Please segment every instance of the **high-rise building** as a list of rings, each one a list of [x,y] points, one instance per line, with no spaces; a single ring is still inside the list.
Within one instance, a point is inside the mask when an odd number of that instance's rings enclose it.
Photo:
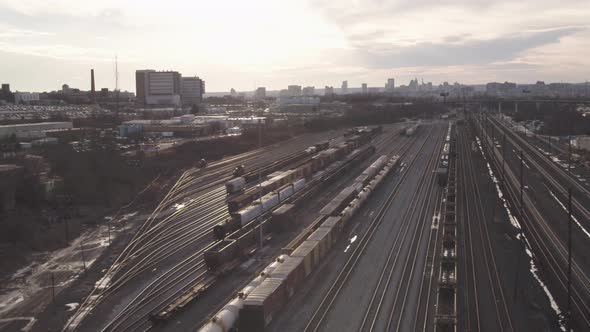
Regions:
[[[415,79],[410,81],[409,86],[408,86],[410,91],[413,92],[419,91],[418,90],[418,81],[416,77]]]
[[[368,93],[367,83],[362,83],[361,87],[361,91],[363,95],[369,94]]]
[[[266,88],[264,87],[258,87],[255,91],[254,95],[255,99],[262,99],[266,98]]]
[[[301,86],[297,85],[289,85],[287,89],[288,91],[289,96],[293,97],[297,96],[301,96],[302,92],[302,90]]]
[[[385,83],[385,91],[386,93],[390,93],[394,92],[395,85],[395,81],[394,78],[389,78],[387,81],[386,85]]]
[[[305,96],[311,96],[315,95],[315,87],[311,86],[307,86],[302,89],[302,95]]]
[[[342,82],[341,89],[341,94],[348,94],[348,81],[346,80]]]
[[[14,94],[11,92],[9,84],[3,84],[1,85],[0,96],[0,100],[3,100],[7,102],[14,102]]]
[[[148,94],[148,76],[149,72],[153,72],[150,70],[137,70],[136,73],[136,103],[140,105],[145,105],[146,103],[146,97]]]
[[[136,99],[137,103],[144,106],[149,105],[174,106],[181,106],[181,74],[175,71],[164,71],[158,72],[154,70],[136,70]]]
[[[202,101],[202,97],[205,91],[205,83],[201,78],[194,76],[196,77],[182,77],[181,80],[182,84],[181,97],[181,101],[183,106],[190,106],[199,105]]]

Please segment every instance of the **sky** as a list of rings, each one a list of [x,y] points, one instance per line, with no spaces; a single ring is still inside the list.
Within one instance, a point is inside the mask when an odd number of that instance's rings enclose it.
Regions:
[[[177,70],[184,76],[198,76],[206,81],[206,90],[210,92],[228,91],[231,87],[239,91],[249,91],[260,85],[272,90],[284,88],[289,84],[310,85],[322,88],[326,85],[338,87],[347,79],[351,88],[366,83],[370,86],[383,86],[387,78],[396,78],[396,85],[406,84],[414,77],[438,84],[444,81],[477,84],[494,81],[531,82],[583,82],[590,79],[590,6],[588,0],[403,0],[236,0],[232,1],[216,0],[111,0],[91,1],[69,0],[0,0],[0,82],[10,84],[13,91],[49,91],[59,89],[63,83],[86,90],[90,88],[90,69],[94,67],[97,87],[115,88],[115,56],[118,60],[119,87],[123,90],[135,91],[134,72],[138,69]]]

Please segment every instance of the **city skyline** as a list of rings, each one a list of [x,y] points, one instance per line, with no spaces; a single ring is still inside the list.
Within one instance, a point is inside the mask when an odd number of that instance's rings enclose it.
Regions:
[[[58,89],[64,83],[85,90],[90,89],[89,70],[94,67],[97,87],[115,88],[114,57],[119,59],[119,85],[122,90],[135,91],[135,69],[177,70],[190,76],[199,76],[207,81],[208,91],[252,91],[261,85],[270,90],[278,90],[292,84],[316,86],[337,86],[346,79],[351,87],[360,87],[362,83],[382,87],[387,78],[393,77],[401,86],[416,77],[438,84],[444,81],[479,84],[496,81],[500,82],[533,83],[538,80],[549,82],[586,82],[590,77],[587,69],[590,59],[585,55],[590,43],[587,21],[590,10],[582,1],[528,1],[515,4],[511,2],[453,1],[443,6],[428,0],[410,4],[373,2],[341,1],[336,4],[326,1],[285,1],[280,4],[270,1],[199,3],[176,1],[164,4],[143,1],[79,3],[71,0],[11,2],[0,0],[0,63],[0,73],[3,83],[10,83],[13,90],[28,91],[49,91]]]

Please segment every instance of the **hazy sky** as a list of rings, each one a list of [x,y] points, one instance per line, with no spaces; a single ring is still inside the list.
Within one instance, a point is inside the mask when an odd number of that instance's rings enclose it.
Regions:
[[[588,0],[526,0],[516,1],[494,0],[423,0],[401,1],[369,0],[210,0],[171,0],[163,1],[141,0],[0,0],[0,82],[11,83],[12,90],[31,91],[55,90],[64,83],[89,90],[89,69],[95,67],[97,87],[114,87],[114,56],[118,55],[120,88],[134,91],[134,71],[138,69],[177,70],[186,76],[198,75],[206,81],[207,91],[253,90],[255,86],[265,86],[270,89],[284,88],[288,84],[340,86],[342,80],[347,79],[351,88],[366,82],[371,86],[382,86],[388,77],[395,77],[397,85],[408,82],[413,76],[437,83],[447,80],[474,83],[500,81],[533,82],[540,79],[549,82],[590,81],[590,5]]]

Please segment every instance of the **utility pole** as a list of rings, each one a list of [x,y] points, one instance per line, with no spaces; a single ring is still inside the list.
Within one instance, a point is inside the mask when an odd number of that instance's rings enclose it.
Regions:
[[[517,265],[515,278],[514,289],[514,299],[516,300],[518,297],[518,293],[519,273],[520,267],[521,255],[524,254],[525,244],[522,229],[519,233],[520,237],[519,240],[521,243],[522,250],[517,255]]]
[[[110,247],[111,244],[111,223],[112,219],[107,219],[107,223],[108,239],[108,243]]]
[[[521,211],[524,207],[523,206],[523,185],[524,187],[523,180],[523,162],[524,164],[523,157],[523,152],[524,151],[520,150],[520,201]]]
[[[505,143],[506,135],[504,132],[503,136],[502,147],[502,177],[504,184],[506,183],[505,178]]]
[[[56,301],[55,300],[55,277],[53,271],[51,274],[52,293],[52,301],[55,308]]]
[[[87,270],[86,266],[84,253],[83,244],[82,240],[80,240],[80,246],[81,258],[82,258],[84,273],[86,277],[87,274]]]
[[[572,147],[571,142],[571,138],[572,137],[568,136],[568,172],[571,172],[571,161],[572,163],[571,155],[571,151]]]
[[[572,195],[571,186],[568,190],[568,289],[567,294],[568,292],[567,316],[567,331],[571,331],[571,274],[572,252],[572,214],[571,207]]]
[[[264,212],[263,210],[262,201],[262,187],[261,185],[262,181],[261,172],[261,168],[258,168],[258,176],[259,186],[258,184],[259,192],[259,200],[261,208],[261,211]],[[262,219],[263,218],[259,217],[259,227],[260,245],[260,249],[264,248],[263,247],[264,242],[263,237],[263,230]],[[258,145],[259,151],[260,151],[262,143],[261,132],[261,120],[259,117],[258,122]]]

